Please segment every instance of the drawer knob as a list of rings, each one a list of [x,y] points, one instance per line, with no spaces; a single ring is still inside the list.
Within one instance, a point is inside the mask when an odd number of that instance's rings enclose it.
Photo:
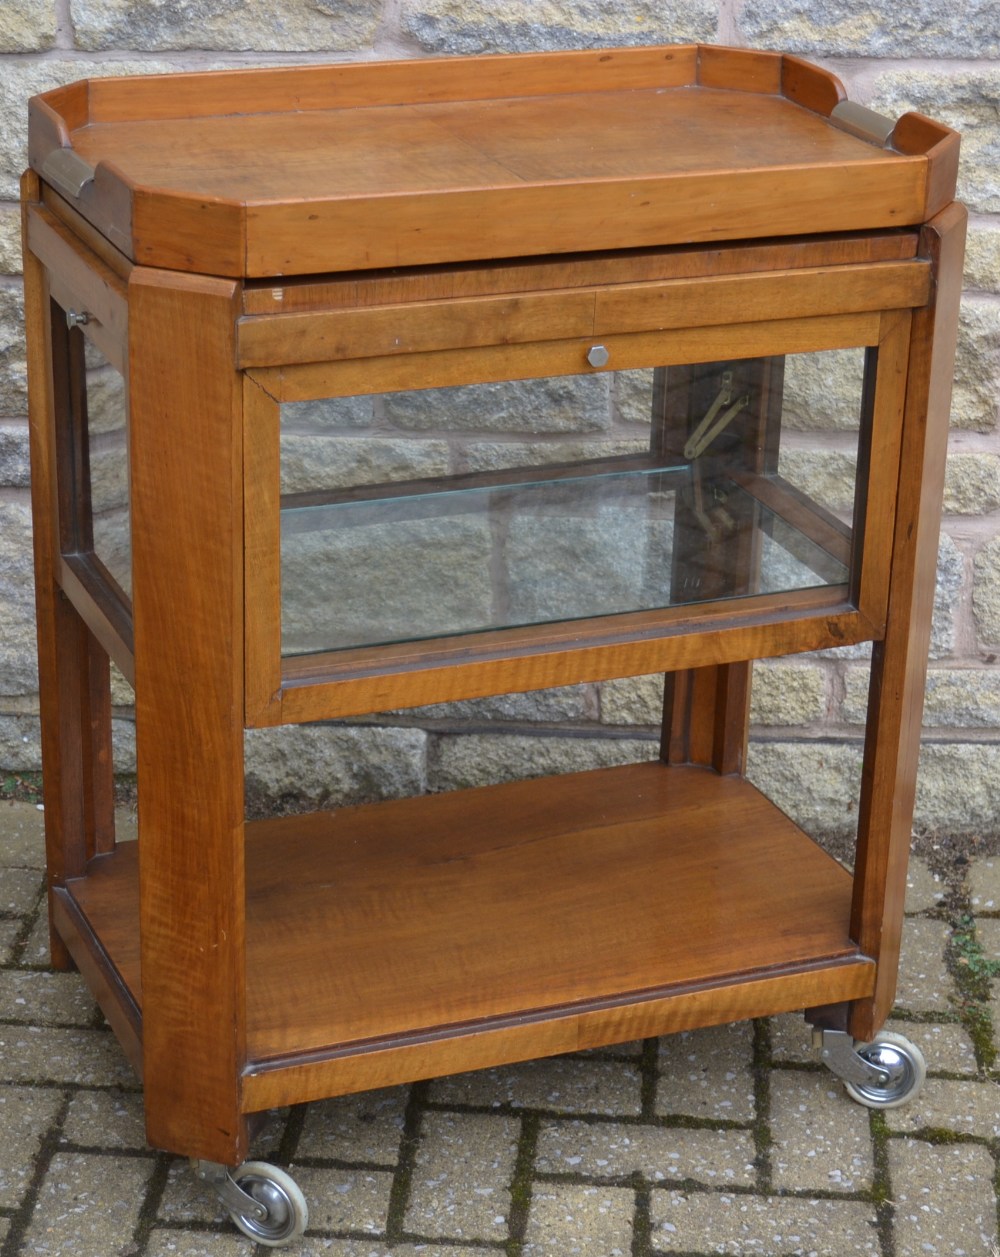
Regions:
[[[587,355],[587,361],[593,367],[598,368],[606,366],[609,360],[609,352],[604,345],[599,344],[591,347]]]

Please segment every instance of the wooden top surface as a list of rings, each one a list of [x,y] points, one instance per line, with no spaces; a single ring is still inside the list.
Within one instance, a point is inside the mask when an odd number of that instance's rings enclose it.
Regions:
[[[151,265],[257,277],[777,235],[868,229],[918,223],[936,208],[927,202],[933,151],[957,136],[929,122],[916,137],[898,124],[887,146],[845,131],[835,114],[844,92],[833,76],[790,57],[692,46],[536,56],[476,58],[86,81],[33,99],[31,123],[31,164],[134,261]]]

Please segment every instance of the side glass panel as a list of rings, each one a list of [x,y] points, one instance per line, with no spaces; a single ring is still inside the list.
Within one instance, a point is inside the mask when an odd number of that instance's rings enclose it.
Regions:
[[[850,580],[858,439],[873,390],[874,357],[856,348],[843,351],[301,402],[281,405],[281,579],[282,655],[290,656],[505,628],[646,611],[705,601],[842,585]]]
[[[65,312],[53,302],[53,359],[59,411],[58,440],[61,550],[94,596],[115,607],[118,621],[130,612],[132,581],[129,485],[127,395],[123,377],[79,328],[67,329]]]
[[[128,439],[124,379],[95,348],[88,345],[86,383],[87,446],[89,459],[90,517],[94,554],[126,597],[131,598],[131,549],[128,462]]]

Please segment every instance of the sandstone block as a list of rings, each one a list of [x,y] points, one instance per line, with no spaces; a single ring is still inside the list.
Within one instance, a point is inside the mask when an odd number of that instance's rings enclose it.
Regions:
[[[384,397],[385,418],[393,426],[404,430],[458,433],[541,433],[606,431],[610,426],[610,375],[556,377],[491,383],[388,394]]]
[[[929,653],[931,658],[938,659],[952,654],[956,648],[958,621],[960,614],[959,597],[963,586],[965,571],[965,558],[952,539],[944,532],[940,538],[937,566]]]
[[[856,430],[859,426],[864,376],[865,355],[863,350],[855,348],[817,353],[795,354],[786,356],[782,403],[782,427],[800,430]]]
[[[590,719],[592,715],[593,702],[591,687],[580,685],[520,693],[514,693],[485,698],[437,704],[408,709],[406,714],[421,719],[435,720],[516,721],[547,722]]]
[[[1000,375],[1000,310],[991,300],[965,295],[961,305],[951,410],[951,425],[957,429],[991,433],[997,426],[998,402],[995,381]]]
[[[963,133],[958,195],[974,212],[993,213],[1000,209],[1000,131],[996,123],[996,101],[1000,93],[1000,70],[991,67],[947,73],[937,71],[905,70],[887,72],[876,79],[870,107],[894,119],[909,110],[915,110],[946,123]],[[954,17],[973,36],[971,56],[982,57],[986,46],[997,43],[998,30],[988,5],[980,9],[983,20],[993,24],[990,36],[976,37],[978,19],[967,6],[951,6]],[[922,6],[908,11],[914,23],[924,23],[926,9]],[[892,10],[894,23],[902,16],[897,8]],[[937,47],[932,54],[935,58],[947,54]]]
[[[56,10],[55,0],[5,0],[0,9],[0,53],[41,52],[54,46],[56,32]]]
[[[1000,292],[1000,227],[992,222],[971,224],[967,236],[965,264],[965,278],[967,286],[989,292]]]
[[[784,447],[779,456],[779,473],[795,486],[829,510],[838,511],[851,511],[854,502],[857,459],[853,453],[837,449],[808,449]]]
[[[445,475],[449,468],[449,450],[445,441],[329,436],[315,433],[287,434],[281,440],[281,489],[284,494]]]
[[[748,776],[759,788],[808,833],[819,836],[841,837],[855,833],[856,809],[860,785],[861,746],[848,743],[751,743],[748,759]]]
[[[436,738],[428,784],[431,790],[445,790],[634,762],[657,758],[658,741],[564,737],[541,737],[495,734],[468,734]]]
[[[1000,538],[995,538],[984,545],[976,556],[974,571],[973,607],[979,637],[982,641],[993,644],[1000,643]]]
[[[940,744],[928,743],[922,749],[917,780],[915,829],[932,833],[950,833],[954,836],[977,835],[987,838],[1000,834],[1000,810],[997,805],[996,781],[1000,779],[1000,747],[991,744],[965,743]]]
[[[324,398],[282,403],[280,408],[282,437],[299,432],[317,432],[367,428],[372,425],[375,413],[375,398],[370,396]]]
[[[648,725],[659,726],[663,713],[663,689],[664,683],[662,673],[644,676],[616,679],[603,682],[601,686],[601,717],[603,722],[612,725]]]
[[[27,420],[0,420],[0,485],[4,488],[27,488],[30,482],[29,438]]]
[[[1000,455],[987,452],[952,452],[948,457],[944,498],[944,512],[967,515],[988,514],[1000,507]]]
[[[16,275],[21,273],[22,265],[20,212],[12,207],[0,207],[0,275]]]
[[[27,380],[26,349],[24,335],[24,311],[22,290],[18,288],[0,288],[0,417],[19,417],[27,414]]]
[[[530,441],[465,441],[456,451],[461,470],[473,471],[504,470],[511,468],[543,466],[547,464],[575,462],[622,455],[646,453],[649,439],[610,438],[604,439],[554,439]]]
[[[7,695],[33,694],[37,691],[36,637],[30,512],[27,500],[0,501],[0,641],[2,648],[0,655],[0,694]],[[9,763],[0,756],[0,763]]]
[[[425,788],[425,758],[426,736],[421,730],[302,725],[247,732],[245,741],[247,786],[252,799],[263,808],[281,802],[319,807],[330,807],[417,794]]]
[[[483,0],[404,0],[401,16],[403,30],[426,51],[449,53],[515,52],[555,49],[713,40],[717,30],[716,5],[705,0],[684,4],[674,0],[625,0],[611,9],[593,0],[547,0],[543,5],[527,0],[508,0],[500,7]]]
[[[767,661],[754,664],[751,704],[751,723],[759,725],[774,726],[807,724],[821,719],[826,711],[826,676],[821,666]]]
[[[985,57],[999,55],[1000,38],[988,4],[952,5],[945,0],[925,0],[917,7],[901,9],[887,0],[768,0],[749,0],[740,12],[738,27],[746,40],[755,45],[810,55],[880,57],[927,57],[934,58]]]
[[[381,12],[381,0],[188,0],[180,5],[167,5],[151,0],[70,0],[77,47],[92,51],[127,48],[149,51],[185,50],[282,51],[353,50],[370,47]]]

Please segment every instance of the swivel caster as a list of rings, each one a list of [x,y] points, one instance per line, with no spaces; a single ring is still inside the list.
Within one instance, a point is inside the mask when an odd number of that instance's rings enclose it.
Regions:
[[[851,1036],[845,1032],[814,1029],[814,1041],[824,1062],[843,1081],[848,1094],[857,1102],[869,1108],[887,1109],[900,1106],[915,1098],[922,1088],[926,1077],[926,1063],[919,1048],[903,1036],[887,1031],[880,1032],[871,1043],[856,1046]]]
[[[302,1235],[308,1224],[308,1208],[304,1195],[289,1174],[279,1168],[264,1162],[247,1161],[231,1172],[222,1164],[197,1160],[192,1163],[196,1178],[214,1188],[237,1228],[252,1240],[263,1245],[277,1247],[290,1243]]]

